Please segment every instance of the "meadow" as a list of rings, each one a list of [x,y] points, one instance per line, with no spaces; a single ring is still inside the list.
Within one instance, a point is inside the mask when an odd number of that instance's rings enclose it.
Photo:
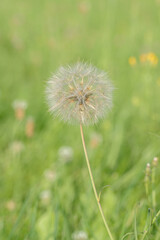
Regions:
[[[102,120],[98,124],[84,128],[87,148],[97,189],[101,196],[101,203],[107,220],[115,240],[160,240],[160,171],[158,159],[160,152],[160,49],[160,0],[132,0],[128,1],[108,0],[70,0],[34,1],[6,0],[0,2],[0,240],[109,240],[99,213],[92,189],[84,156],[80,135],[79,125],[68,125],[53,117],[49,114],[45,96],[46,81],[60,66],[82,61],[90,63],[107,72],[115,87],[113,98],[114,106],[111,112]]]

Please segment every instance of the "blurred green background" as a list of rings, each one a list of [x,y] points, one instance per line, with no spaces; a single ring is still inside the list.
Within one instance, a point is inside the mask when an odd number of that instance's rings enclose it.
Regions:
[[[160,69],[158,60],[160,56],[160,0],[132,0],[128,1],[108,0],[65,0],[42,0],[36,1],[5,0],[0,3],[0,166],[0,240],[54,240],[92,240],[109,239],[97,208],[89,178],[81,142],[79,126],[70,126],[50,116],[45,98],[45,82],[59,66],[74,63],[78,61],[86,61],[108,72],[115,86],[114,97],[114,108],[104,120],[94,126],[84,128],[86,142],[98,192],[100,192],[103,186],[110,185],[102,191],[101,203],[113,235],[116,240],[125,239],[129,240],[136,239],[160,239],[160,230],[158,213],[160,206],[160,174],[158,163],[152,159],[159,156],[160,136]],[[146,175],[146,163],[152,163],[148,166]],[[144,230],[148,231],[144,237]]]

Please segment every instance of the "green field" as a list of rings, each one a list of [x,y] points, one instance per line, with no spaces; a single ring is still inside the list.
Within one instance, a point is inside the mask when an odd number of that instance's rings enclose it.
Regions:
[[[92,189],[81,142],[79,126],[67,125],[49,114],[45,96],[46,80],[62,65],[72,64],[78,61],[84,61],[92,64],[108,73],[115,87],[113,99],[114,106],[111,112],[102,120],[98,124],[84,128],[88,152],[98,192],[106,185],[101,194],[101,202],[107,220],[115,240],[160,240],[160,219],[158,211],[160,210],[160,173],[159,162],[154,165],[153,159],[160,156],[160,60],[160,29],[160,0],[99,0],[63,0],[28,1],[12,0],[5,0],[0,2],[0,240],[109,240],[108,236],[99,213]],[[13,104],[15,100],[26,102],[28,106],[23,119],[19,120],[15,115],[16,110]],[[88,238],[75,236],[77,231],[83,231]],[[150,168],[146,176],[146,163],[152,164]],[[33,132],[32,126],[26,127],[29,121],[35,127]],[[26,131],[32,131],[30,137]]]

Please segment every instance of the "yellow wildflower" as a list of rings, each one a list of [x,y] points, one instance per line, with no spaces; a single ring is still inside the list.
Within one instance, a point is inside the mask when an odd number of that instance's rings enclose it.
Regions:
[[[134,66],[136,63],[137,62],[135,57],[131,56],[133,57],[129,57],[129,64],[132,66]]]
[[[152,52],[148,52],[150,53],[142,54],[140,56],[140,62],[143,63],[147,62],[153,65],[157,65],[158,63],[158,57]]]
[[[145,62],[147,61],[147,54],[141,54],[140,57],[140,62],[144,63]]]
[[[158,61],[158,57],[152,52],[151,52],[147,54],[147,58],[150,63],[154,65],[157,65]]]

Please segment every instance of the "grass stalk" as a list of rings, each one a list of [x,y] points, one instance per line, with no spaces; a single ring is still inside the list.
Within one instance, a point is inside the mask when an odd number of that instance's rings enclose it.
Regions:
[[[152,166],[153,164],[152,171],[152,201],[153,209],[155,212],[156,206],[156,192],[155,187],[156,189],[155,185],[156,179],[156,173],[157,163],[158,159],[156,158],[154,158],[153,161]]]

